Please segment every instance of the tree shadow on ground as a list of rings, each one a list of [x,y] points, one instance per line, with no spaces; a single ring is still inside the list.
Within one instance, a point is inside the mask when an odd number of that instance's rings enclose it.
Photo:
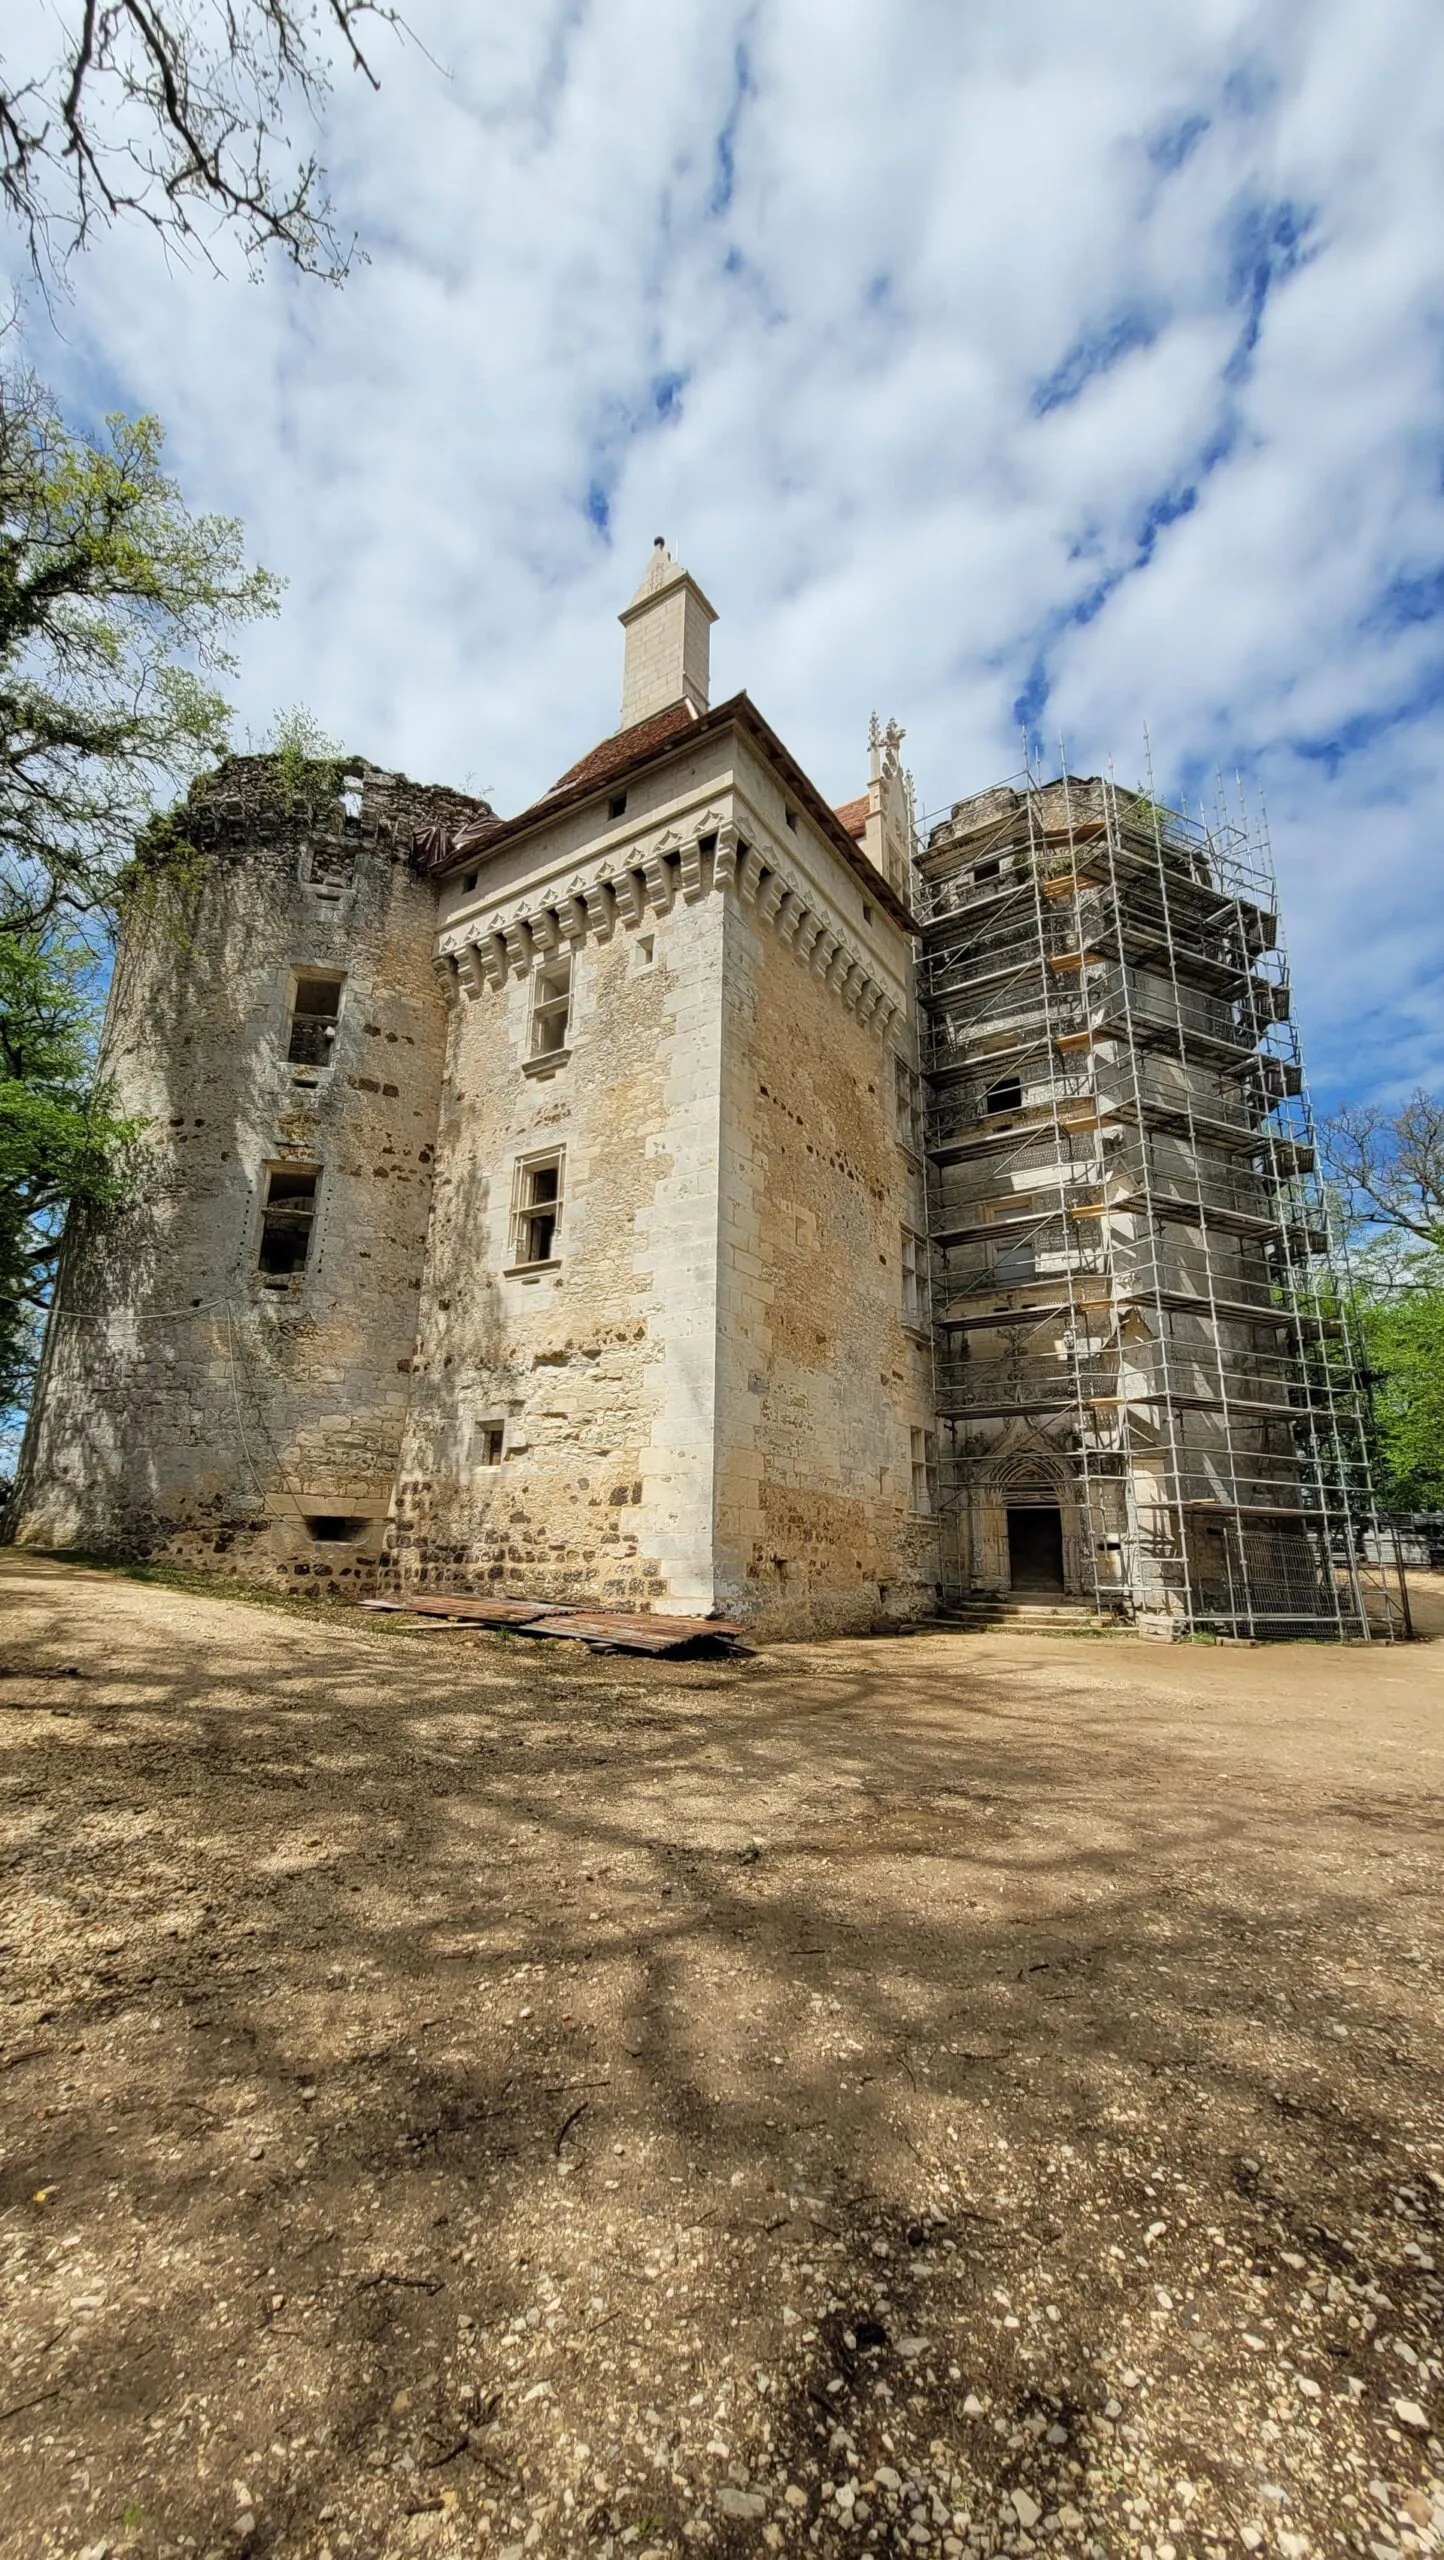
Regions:
[[[1431,1891],[1438,1807],[1389,1767],[1391,1798],[1322,1764],[1245,1790],[1129,1699],[1103,1699],[1093,1653],[1027,1677],[995,1653],[845,1645],[730,1667],[587,1661],[522,1641],[339,1631],[32,1569],[7,1575],[20,1627],[0,1690],[13,1920],[0,2209],[16,2257],[6,2406],[18,2550],[62,2529],[141,2551],[472,2549],[718,2548],[1029,2547],[1034,2526],[1060,2549],[1213,2551],[1248,2531],[1334,2535],[1365,2551],[1369,2481],[1417,2497],[1429,2447],[1393,2403],[1438,2405],[1440,2188],[1422,2163],[1441,2095]]]

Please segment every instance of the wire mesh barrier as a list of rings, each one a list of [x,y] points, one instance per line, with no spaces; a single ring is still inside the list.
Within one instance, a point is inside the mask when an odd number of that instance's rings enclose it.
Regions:
[[[1174,1634],[1377,1638],[1408,1626],[1396,1545],[1372,1498],[1366,1397],[1349,1321],[1346,1276],[1329,1233],[1267,841],[1241,819],[1198,824],[1111,780],[1027,775],[957,806],[929,835],[918,864],[924,935],[920,972],[945,1587],[954,1595],[1005,1588],[1020,1559],[1035,1570],[1039,1505],[1060,1521],[1063,1587]]]

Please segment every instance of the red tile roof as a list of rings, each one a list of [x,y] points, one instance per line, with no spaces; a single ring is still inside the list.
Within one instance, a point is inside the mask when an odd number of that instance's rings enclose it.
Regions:
[[[488,814],[457,829],[446,850],[433,859],[432,867],[443,869],[448,861],[483,851],[500,827],[509,831],[522,826],[564,793],[578,793],[599,787],[612,776],[669,744],[695,725],[698,714],[684,700],[603,740],[555,782],[546,794],[510,819],[500,820]]]
[[[524,835],[585,800],[606,783],[677,752],[693,728],[701,738],[734,725],[748,733],[791,795],[806,809],[824,836],[828,835],[866,891],[909,933],[920,929],[902,899],[861,850],[854,836],[824,799],[744,692],[697,716],[683,702],[602,742],[537,802],[510,819],[485,819],[464,827],[452,838],[449,851],[429,866],[439,876]]]
[[[869,794],[864,794],[836,808],[834,814],[847,833],[859,841],[864,837],[869,810]]]
[[[598,784],[633,759],[663,745],[695,724],[697,714],[684,699],[602,741],[557,780],[548,796],[573,786]]]

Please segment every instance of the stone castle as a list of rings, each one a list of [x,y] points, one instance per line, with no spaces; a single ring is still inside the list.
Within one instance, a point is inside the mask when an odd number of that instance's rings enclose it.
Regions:
[[[13,1535],[43,1547],[162,1557],[311,1591],[434,1587],[740,1620],[774,1635],[884,1626],[1016,1590],[1182,1627],[1366,1633],[1344,1439],[1319,1457],[1319,1330],[1288,1275],[1316,1262],[1285,989],[1273,914],[1207,844],[1102,783],[1011,787],[961,802],[921,846],[896,726],[874,729],[867,791],[832,808],[746,695],[709,704],[709,601],[660,541],[626,611],[621,726],[517,817],[354,761],[297,779],[278,758],[236,757],[194,792],[180,819],[199,860],[128,919],[116,960],[103,1055],[123,1109],[145,1121],[144,1180],[126,1213],[73,1222],[17,1491]]]

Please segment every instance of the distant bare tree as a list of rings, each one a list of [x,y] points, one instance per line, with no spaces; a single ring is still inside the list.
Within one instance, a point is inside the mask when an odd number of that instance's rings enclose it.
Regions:
[[[1348,1106],[1322,1123],[1320,1134],[1325,1166],[1353,1223],[1380,1236],[1444,1251],[1444,1097],[1419,1090],[1398,1111],[1390,1112],[1379,1106]]]
[[[297,116],[315,118],[327,98],[337,57],[378,86],[363,40],[378,26],[400,29],[404,22],[389,0],[66,0],[43,16],[36,0],[35,31],[50,30],[37,67],[0,72],[0,199],[19,226],[37,277],[52,276],[96,231],[125,216],[142,220],[172,248],[218,263],[213,243],[229,234],[252,262],[274,247],[304,271],[339,281],[353,252],[338,236],[319,161],[291,139]]]

